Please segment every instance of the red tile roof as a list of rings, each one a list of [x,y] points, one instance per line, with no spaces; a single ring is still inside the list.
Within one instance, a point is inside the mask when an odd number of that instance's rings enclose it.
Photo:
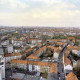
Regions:
[[[26,58],[33,59],[39,59],[39,57],[32,54],[33,55],[31,55]]]
[[[5,57],[14,56],[18,56],[22,54],[20,53],[9,53],[4,55]]]
[[[67,75],[67,80],[78,80],[77,76],[73,73],[72,72]]]

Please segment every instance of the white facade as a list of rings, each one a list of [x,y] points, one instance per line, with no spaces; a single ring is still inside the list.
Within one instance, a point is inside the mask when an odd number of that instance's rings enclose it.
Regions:
[[[21,57],[21,55],[17,55],[19,56],[11,56],[5,57],[5,62],[9,62],[13,59],[20,59]]]
[[[20,68],[30,71],[30,72],[33,71],[46,72],[44,71],[50,72],[50,67],[48,66],[42,66],[29,64],[25,64],[17,63],[13,63],[12,66],[19,68]]]
[[[74,60],[73,63],[73,68],[75,68],[77,66],[78,62]]]
[[[4,54],[3,49],[4,48],[0,48],[0,54]]]
[[[10,45],[8,47],[8,53],[13,53],[13,47],[14,46]]]
[[[42,42],[42,40],[38,40],[34,39],[36,40],[30,40],[27,42],[31,44],[35,44],[41,42]]]
[[[5,60],[0,54],[0,78],[1,80],[5,79]]]
[[[76,56],[80,56],[80,51],[76,50],[72,50],[72,54],[75,54]]]
[[[64,66],[65,74],[69,73],[73,71],[73,67],[70,65],[66,65],[68,66]]]
[[[22,64],[18,63],[13,65],[15,66],[15,67],[24,69],[28,68],[26,66],[26,64]]]
[[[34,67],[34,71],[37,71],[37,65],[33,65]]]
[[[54,60],[58,60],[59,53],[55,52],[53,55]]]
[[[29,64],[28,65],[19,63],[15,64],[12,64],[12,66],[14,66],[18,68],[21,68],[27,70],[31,72],[34,71],[45,72],[45,71],[50,72],[50,67],[48,66],[42,66]]]
[[[32,71],[32,65],[27,66],[29,67],[29,71]]]
[[[47,35],[51,37],[51,39],[54,35],[53,32],[43,32],[43,35]]]
[[[15,48],[14,53],[18,53],[23,52],[21,51],[23,50],[19,49],[20,50],[16,49]]]
[[[3,45],[9,45],[9,40],[5,40],[7,41],[4,41],[0,44]]]
[[[22,41],[16,41],[12,40],[12,44],[15,46],[19,46],[23,44]]]

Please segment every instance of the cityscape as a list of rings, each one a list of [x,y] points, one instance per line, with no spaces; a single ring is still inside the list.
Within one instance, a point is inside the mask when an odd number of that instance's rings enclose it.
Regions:
[[[8,27],[4,26],[6,27],[0,27],[0,58],[1,62],[0,63],[0,80],[80,80],[80,29],[78,28],[53,28],[48,27],[44,28],[40,27]]]
[[[0,80],[80,80],[80,0],[0,0]]]

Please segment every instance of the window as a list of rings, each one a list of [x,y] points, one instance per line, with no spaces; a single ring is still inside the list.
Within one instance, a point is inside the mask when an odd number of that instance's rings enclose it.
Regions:
[[[3,65],[5,63],[1,62],[0,65]]]
[[[0,57],[0,61],[1,63],[1,59]]]

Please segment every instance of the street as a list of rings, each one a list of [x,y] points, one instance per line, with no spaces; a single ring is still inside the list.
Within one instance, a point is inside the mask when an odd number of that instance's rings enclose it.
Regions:
[[[10,80],[11,73],[11,69],[7,69],[5,75],[5,80]]]
[[[58,80],[65,80],[64,68],[63,61],[63,54],[64,54],[68,44],[67,42],[67,45],[64,46],[62,50],[59,54],[58,63]]]

